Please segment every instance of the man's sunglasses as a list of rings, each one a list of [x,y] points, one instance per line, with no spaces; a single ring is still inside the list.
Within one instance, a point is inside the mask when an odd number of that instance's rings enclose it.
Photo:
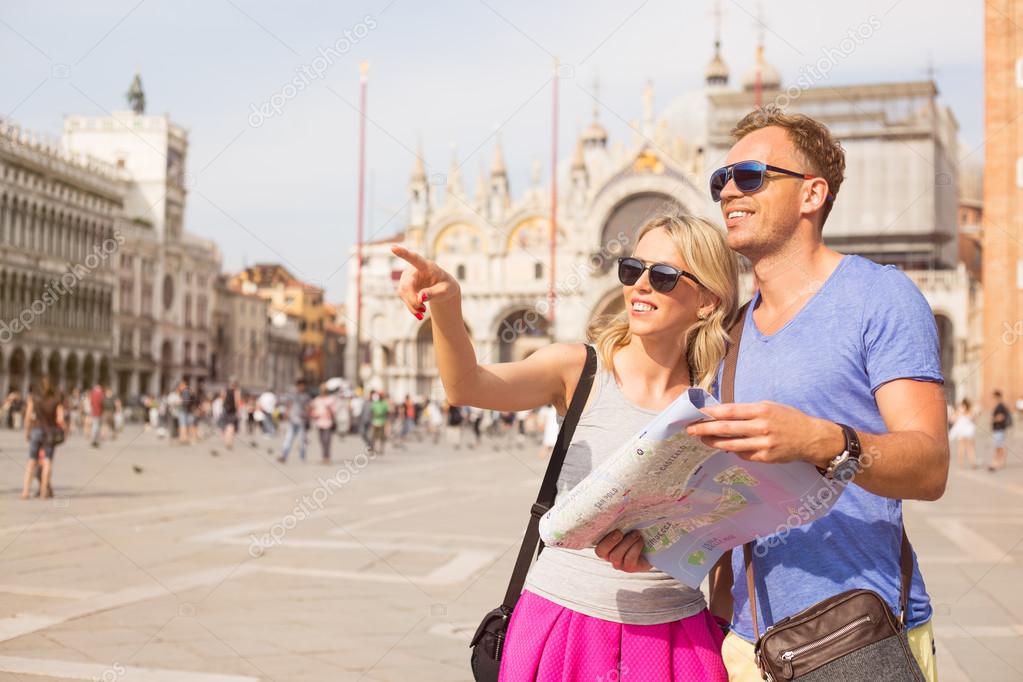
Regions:
[[[687,277],[700,286],[700,282],[695,275],[666,264],[658,263],[648,266],[638,258],[618,258],[618,277],[621,283],[628,286],[634,285],[640,278],[645,270],[649,270],[649,281],[652,289],[661,293],[667,293],[674,289],[680,277]]]
[[[734,180],[737,188],[744,193],[756,192],[762,187],[769,172],[782,174],[805,180],[813,179],[819,176],[802,173],[766,164],[759,161],[742,161],[717,169],[710,177],[710,191],[713,200],[718,203],[721,199],[721,192],[730,180]],[[834,200],[834,195],[829,192],[827,196],[828,200]]]

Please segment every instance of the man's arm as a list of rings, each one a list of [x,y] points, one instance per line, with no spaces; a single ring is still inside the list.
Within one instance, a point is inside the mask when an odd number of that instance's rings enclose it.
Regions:
[[[886,383],[876,390],[875,399],[889,432],[882,434],[858,433],[862,447],[862,471],[853,479],[856,484],[875,494],[895,499],[937,500],[944,493],[949,467],[949,449],[946,427],[946,404],[941,385],[935,382],[901,379]],[[750,461],[773,462],[807,461],[822,469],[844,449],[845,441],[841,428],[834,422],[809,416],[794,407],[764,401],[750,404],[724,404],[703,409],[717,420],[690,425],[689,435],[699,436],[709,446],[730,451]]]

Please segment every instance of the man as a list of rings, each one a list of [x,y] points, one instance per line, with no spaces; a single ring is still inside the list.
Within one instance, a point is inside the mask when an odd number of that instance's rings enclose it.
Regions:
[[[1005,444],[1007,428],[1011,425],[1011,416],[1008,408],[1003,401],[1003,393],[999,390],[995,390],[993,394],[995,405],[992,415],[992,438],[995,449],[993,460],[988,469],[991,473],[1004,468],[1006,459],[1006,449]]]
[[[769,107],[749,113],[732,132],[736,140],[722,169],[712,176],[712,196],[721,203],[729,245],[750,260],[758,289],[747,312],[734,385],[736,402],[706,410],[716,419],[688,428],[712,447],[728,450],[753,461],[774,462],[806,461],[824,470],[836,466],[857,435],[868,457],[827,517],[757,541],[754,550],[760,629],[848,589],[867,588],[879,593],[898,615],[900,545],[902,532],[901,499],[936,500],[944,493],[950,460],[935,319],[923,296],[902,272],[856,256],[844,256],[823,245],[822,230],[844,177],[844,151],[820,122]],[[722,649],[731,680],[761,680],[752,656],[754,639],[741,548],[732,552],[733,596],[732,629]],[[936,680],[929,598],[915,558],[907,621],[911,648],[928,680]]]
[[[276,426],[274,420],[274,414],[277,404],[277,400],[276,396],[273,392],[268,390],[263,392],[257,399],[257,407],[256,418],[260,423],[264,436],[271,439],[275,434]]]
[[[372,400],[370,406],[372,431],[370,439],[370,451],[378,455],[384,455],[384,447],[386,440],[386,427],[390,411],[390,406],[389,402],[384,394],[379,392],[374,391],[372,395]]]
[[[295,440],[298,439],[299,445],[299,457],[304,462],[306,458],[306,424],[309,417],[309,403],[311,399],[308,393],[306,381],[302,376],[296,380],[294,390],[284,396],[284,401],[287,411],[288,424],[282,449],[281,456],[277,459],[281,463],[285,463]]]
[[[90,445],[95,448],[99,447],[100,436],[102,427],[105,396],[103,385],[97,382],[89,393],[90,415],[91,420],[90,427],[91,432]]]
[[[184,445],[192,445],[192,429],[194,418],[192,411],[193,398],[193,394],[187,382],[183,380],[179,383],[178,394],[180,400],[177,412],[180,443]]]

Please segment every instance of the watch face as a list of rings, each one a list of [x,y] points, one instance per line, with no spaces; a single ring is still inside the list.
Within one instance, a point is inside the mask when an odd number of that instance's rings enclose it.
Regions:
[[[859,473],[861,466],[858,459],[852,457],[847,453],[843,453],[846,457],[836,465],[832,478],[847,484],[851,480]]]

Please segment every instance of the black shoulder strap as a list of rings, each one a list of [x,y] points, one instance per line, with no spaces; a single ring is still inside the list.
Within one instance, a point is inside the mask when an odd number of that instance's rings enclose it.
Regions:
[[[532,562],[533,549],[539,546],[538,555],[543,546],[539,539],[538,527],[540,518],[552,507],[557,493],[556,485],[570,443],[581,413],[588,397],[596,370],[596,353],[593,346],[586,344],[586,362],[562,425],[554,448],[536,501],[531,508],[529,521],[503,603],[509,611],[513,609],[523,588],[528,570]]]

